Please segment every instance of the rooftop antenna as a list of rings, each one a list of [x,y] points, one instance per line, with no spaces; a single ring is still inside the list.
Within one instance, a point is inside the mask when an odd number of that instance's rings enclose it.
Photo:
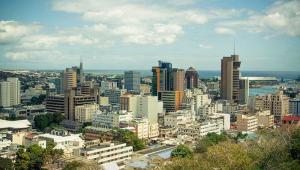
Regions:
[[[234,56],[235,54],[235,38],[234,40]]]

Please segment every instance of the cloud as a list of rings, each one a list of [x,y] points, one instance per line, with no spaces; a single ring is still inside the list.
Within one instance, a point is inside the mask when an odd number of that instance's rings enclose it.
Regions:
[[[25,51],[21,50],[23,51],[9,51],[5,53],[5,57],[11,60],[16,61],[28,61],[28,60],[37,62],[42,61],[46,61],[48,62],[52,60],[55,61],[59,60],[62,61],[62,59],[64,56],[59,51],[47,50],[42,50],[44,51],[38,50]]]
[[[99,25],[99,30],[104,31],[108,34],[113,36],[109,38],[121,38],[125,43],[144,44],[157,45],[174,43],[180,35],[184,33],[184,28],[193,25],[202,25],[212,20],[222,19],[240,15],[244,13],[249,13],[249,11],[245,9],[198,9],[187,5],[195,3],[194,0],[184,1],[171,0],[166,2],[156,3],[149,1],[123,0],[119,1],[93,0],[82,1],[84,0],[61,0],[53,2],[53,7],[54,10],[70,13],[76,13],[80,15],[82,20],[88,23]],[[162,29],[167,26],[170,31],[161,31],[158,29]],[[178,8],[182,5],[190,7],[188,8]],[[167,4],[175,4],[171,7]]]
[[[217,27],[217,29],[216,27],[214,31],[218,34],[229,35],[235,35],[235,31],[231,30],[233,29],[222,27]]]
[[[251,33],[266,33],[268,37],[273,37],[277,35],[300,36],[300,1],[296,0],[290,1],[278,1],[274,3],[269,7],[261,13],[255,13],[247,18],[240,20],[233,20],[220,23],[218,26],[230,28],[230,29],[235,28]]]
[[[200,48],[209,49],[213,48],[214,47],[210,45],[200,44],[199,45]]]
[[[18,40],[28,34],[38,31],[41,27],[40,25],[34,24],[20,24],[19,22],[13,21],[0,21],[0,44],[4,44],[11,43]]]

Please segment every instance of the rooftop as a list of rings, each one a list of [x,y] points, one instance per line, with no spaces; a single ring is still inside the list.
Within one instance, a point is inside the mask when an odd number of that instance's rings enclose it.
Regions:
[[[27,119],[23,120],[18,120],[14,121],[4,120],[0,119],[0,129],[5,129],[9,128],[16,129],[21,129],[28,128],[32,125],[31,124]]]

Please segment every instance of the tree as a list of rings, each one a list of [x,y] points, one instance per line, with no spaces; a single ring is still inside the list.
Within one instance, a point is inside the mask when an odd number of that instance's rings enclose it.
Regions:
[[[227,135],[224,133],[222,133],[219,135],[215,133],[208,133],[205,137],[197,142],[195,150],[196,153],[203,153],[207,151],[207,148],[214,145],[227,140]]]
[[[175,158],[174,157],[188,158],[192,158],[193,155],[192,152],[188,146],[184,145],[180,145],[175,148],[177,149],[174,149],[171,153],[171,157]]]
[[[3,170],[13,170],[13,164],[12,160],[8,158],[4,158],[0,157],[0,169]]]
[[[230,142],[225,142],[209,147],[207,153],[206,151],[204,159],[210,164],[212,168],[221,169],[233,169],[231,170],[238,169],[245,169],[249,168],[253,160],[248,155],[246,150],[239,144],[234,143]]]
[[[145,142],[137,137],[137,135],[130,131],[129,130],[115,129],[113,132],[113,140],[114,140],[122,142],[127,143],[128,146],[133,146],[133,150],[135,151],[143,149],[146,147]]]
[[[53,142],[48,141],[47,144],[47,146],[45,150],[44,149],[44,154],[45,162],[48,163],[55,163],[58,159],[62,157],[64,153],[62,149],[54,149],[55,146]]]
[[[299,163],[300,161],[300,128],[296,128],[296,129],[292,131],[291,136],[291,145],[290,152],[293,159],[298,159]]]
[[[65,118],[63,114],[61,113],[53,113],[53,123],[58,124],[60,124]]]
[[[244,135],[242,132],[238,132],[236,136],[233,137],[233,139],[234,139],[236,143],[240,140],[243,139],[247,139],[245,138],[249,135],[245,133]]]
[[[60,113],[46,113],[48,114],[34,116],[36,117],[34,119],[35,127],[38,129],[42,131],[44,131],[46,127],[49,127],[50,125],[55,126],[55,125],[59,125],[59,124],[64,118],[64,116]]]
[[[18,149],[16,156],[15,169],[20,170],[28,170],[35,169],[39,170],[44,164],[49,163],[55,163],[58,159],[62,157],[63,153],[63,150],[59,149],[54,149],[54,144],[50,142],[49,144],[48,142],[46,149],[44,149],[38,145],[36,144],[31,145],[25,150],[24,146]]]
[[[29,165],[29,169],[41,169],[41,167],[44,163],[44,149],[38,145],[36,144],[32,144],[34,145],[30,145],[27,149],[28,154],[29,153],[30,160]]]
[[[26,151],[25,153],[24,147],[21,147],[21,149],[20,147],[16,153],[16,157],[15,168],[17,170],[27,170],[29,165],[30,157],[28,153]]]
[[[48,118],[44,115],[38,115],[34,117],[34,123],[36,128],[42,131],[46,128],[49,124]]]
[[[67,163],[65,167],[64,166],[63,170],[74,170],[78,168],[83,166],[84,165],[80,162],[76,161],[72,161],[72,162]]]

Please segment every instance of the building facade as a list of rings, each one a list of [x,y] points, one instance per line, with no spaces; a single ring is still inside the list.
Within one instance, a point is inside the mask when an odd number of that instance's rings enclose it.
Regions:
[[[124,74],[124,88],[127,89],[128,92],[139,93],[140,93],[140,81],[141,77],[139,72],[135,71],[125,71]]]
[[[240,63],[239,56],[237,55],[232,55],[229,57],[223,57],[223,59],[221,61],[221,95],[222,99],[228,100],[232,100],[238,103],[239,103],[239,90],[240,84],[239,86],[240,76],[240,70],[239,70],[241,62]]]
[[[199,76],[197,71],[192,67],[191,67],[187,69],[185,75],[186,88],[189,89],[198,88],[198,82]]]
[[[21,103],[21,98],[20,94],[21,88],[21,84],[18,78],[7,78],[7,81],[0,82],[0,106],[7,107],[18,105]]]
[[[300,99],[292,99],[290,100],[289,101],[289,113],[293,115],[294,116],[300,116]]]

